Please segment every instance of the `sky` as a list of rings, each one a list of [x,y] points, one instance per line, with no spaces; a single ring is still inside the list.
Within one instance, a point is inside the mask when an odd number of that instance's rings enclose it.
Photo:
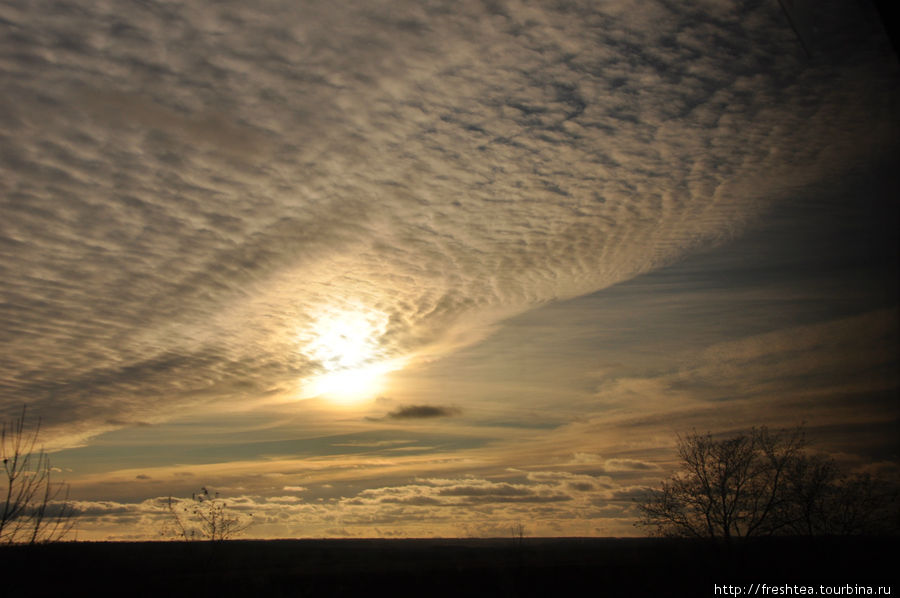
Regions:
[[[165,527],[164,497],[184,499],[206,486],[254,520],[245,537],[340,537],[505,536],[521,521],[530,536],[636,536],[634,497],[672,472],[678,434],[805,426],[811,449],[833,455],[847,470],[898,474],[898,197],[900,185],[900,62],[875,8],[863,0],[789,1],[453,1],[70,2],[47,1],[0,3],[0,417],[38,417],[57,477],[70,485],[79,539],[155,539]]]

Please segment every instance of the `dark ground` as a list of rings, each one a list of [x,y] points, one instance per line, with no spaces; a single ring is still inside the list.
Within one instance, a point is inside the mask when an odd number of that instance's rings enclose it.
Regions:
[[[762,540],[727,551],[716,545],[687,541],[652,539],[514,539],[332,540],[235,541],[216,543],[151,542],[143,543],[62,543],[49,545],[0,547],[0,595],[7,596],[265,596],[346,596],[387,594],[393,596],[573,596],[704,596],[727,595],[724,588],[716,595],[715,586],[750,584],[821,586],[891,586],[896,576],[900,538],[827,538],[807,539],[782,538]]]

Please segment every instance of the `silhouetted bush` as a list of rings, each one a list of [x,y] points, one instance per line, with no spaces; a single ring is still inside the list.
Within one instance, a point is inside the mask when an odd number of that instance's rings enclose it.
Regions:
[[[232,512],[217,492],[211,495],[206,487],[202,487],[200,493],[194,493],[190,501],[173,500],[170,496],[165,505],[171,517],[163,529],[163,535],[172,536],[184,540],[202,540],[221,541],[235,538],[252,524],[252,515]]]

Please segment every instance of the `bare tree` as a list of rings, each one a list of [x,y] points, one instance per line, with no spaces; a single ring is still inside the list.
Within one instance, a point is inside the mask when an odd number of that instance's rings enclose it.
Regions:
[[[896,484],[869,474],[855,474],[851,476],[841,477],[828,495],[829,503],[824,519],[825,533],[840,535],[868,535],[891,534],[897,535],[900,530],[900,509],[898,501],[900,495]]]
[[[805,441],[801,429],[772,433],[763,427],[728,438],[716,440],[710,435],[693,434],[679,439],[678,446],[681,468],[657,489],[651,491],[637,504],[641,516],[636,525],[653,527],[659,535],[720,538],[729,543],[735,538],[779,534],[804,535],[838,535],[896,533],[898,529],[897,486],[868,475],[844,476],[832,459],[804,452]]]
[[[217,492],[211,495],[206,487],[202,487],[200,493],[194,493],[190,501],[175,501],[170,496],[165,504],[170,517],[163,531],[164,535],[174,536],[184,540],[202,540],[221,541],[233,538],[248,528],[252,523],[252,514],[241,514],[230,511],[226,503]]]
[[[786,532],[798,535],[813,535],[834,533],[834,506],[837,495],[837,485],[840,475],[834,460],[820,456],[799,455],[789,465],[783,491],[783,498],[778,515],[785,523]]]
[[[681,467],[679,471],[663,483],[660,489],[652,491],[638,507],[642,517],[637,525],[652,526],[662,535],[724,539],[727,544],[734,538],[776,533],[786,523],[774,513],[781,512],[788,469],[804,444],[801,429],[771,433],[764,426],[720,441],[709,435],[694,434],[679,439],[678,446]]]
[[[74,511],[68,500],[68,488],[66,484],[53,482],[51,478],[52,470],[49,457],[43,449],[37,448],[40,429],[40,418],[31,430],[26,425],[26,408],[23,407],[21,416],[0,426],[0,458],[2,458],[5,488],[0,505],[0,543],[33,543],[59,541],[69,532],[74,524]]]

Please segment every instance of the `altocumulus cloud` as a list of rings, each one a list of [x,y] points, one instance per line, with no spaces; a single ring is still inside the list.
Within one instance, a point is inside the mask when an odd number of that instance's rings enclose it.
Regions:
[[[768,205],[890,149],[897,136],[897,64],[875,20],[840,14],[840,3],[822,3],[821,24],[854,22],[854,27],[822,30],[840,53],[823,50],[807,61],[776,2],[627,3],[421,2],[232,2],[174,4],[8,3],[2,5],[0,132],[0,269],[4,281],[0,293],[0,408],[7,412],[24,400],[37,407],[49,425],[83,437],[131,421],[150,421],[205,400],[241,400],[287,392],[322,366],[297,343],[323,313],[361,312],[378,320],[375,359],[438,356],[483,337],[498,320],[548,302],[597,290],[669,262],[695,246],[731,235]]]

